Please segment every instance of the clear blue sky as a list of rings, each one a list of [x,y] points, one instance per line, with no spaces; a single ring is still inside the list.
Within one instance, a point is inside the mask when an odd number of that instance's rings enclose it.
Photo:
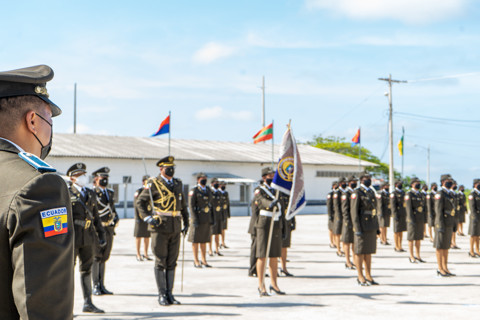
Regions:
[[[480,177],[478,130],[480,126],[480,23],[480,3],[467,0],[367,0],[165,1],[2,1],[0,71],[44,63],[52,66],[56,75],[48,87],[52,99],[63,108],[63,114],[54,121],[55,132],[73,132],[73,85],[78,83],[78,132],[113,135],[150,136],[171,110],[172,114],[172,138],[199,139],[249,142],[261,126],[261,77],[266,77],[266,120],[275,120],[275,136],[278,143],[289,118],[298,141],[306,142],[319,134],[352,138],[358,127],[362,128],[362,144],[387,162],[387,111],[386,84],[376,80],[391,73],[394,79],[415,80],[460,75],[456,77],[394,85],[393,93],[395,146],[405,126],[405,174],[426,178],[426,151],[413,145],[431,146],[431,181],[437,181],[441,173],[449,173],[470,188],[472,178]],[[423,116],[479,122],[455,122],[410,117],[399,112]],[[400,158],[395,151],[395,169],[400,170]]]

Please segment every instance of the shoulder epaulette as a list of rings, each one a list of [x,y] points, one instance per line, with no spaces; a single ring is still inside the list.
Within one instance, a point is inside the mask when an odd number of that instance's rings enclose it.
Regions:
[[[44,172],[56,172],[56,169],[35,155],[25,152],[21,152],[17,154],[19,155],[19,157],[30,165],[38,171],[43,173]]]

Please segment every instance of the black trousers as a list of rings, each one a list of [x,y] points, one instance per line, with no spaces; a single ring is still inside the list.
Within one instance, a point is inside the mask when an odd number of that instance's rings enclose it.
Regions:
[[[152,251],[155,256],[155,267],[160,270],[173,270],[175,269],[179,253],[181,237],[180,238],[180,233],[173,233],[151,232],[152,246]]]
[[[105,235],[106,245],[104,248],[101,248],[97,242],[96,245],[95,261],[103,263],[107,261],[109,258],[112,250],[114,237],[114,229],[113,225],[108,227],[104,227],[105,231]]]
[[[85,246],[76,247],[75,250],[75,264],[76,262],[77,256],[79,260],[79,270],[81,274],[87,274],[91,273],[91,270],[94,258],[94,249],[93,245],[83,245]]]

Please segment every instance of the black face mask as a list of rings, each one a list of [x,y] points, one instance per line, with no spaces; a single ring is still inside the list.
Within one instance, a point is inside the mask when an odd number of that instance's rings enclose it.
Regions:
[[[464,189],[459,189],[459,191],[463,193],[464,191]]]
[[[446,188],[449,189],[452,187],[453,183],[454,182],[446,182],[445,185]]]
[[[167,167],[165,170],[165,174],[170,177],[173,177],[174,176],[175,168],[173,167]]]
[[[387,188],[383,189],[387,192],[389,192],[389,188]]]
[[[224,191],[226,188],[226,186],[221,186],[221,190]]]
[[[477,184],[476,189],[480,191],[480,185],[478,185]]]
[[[453,190],[457,190],[457,186],[455,186],[454,185]]]
[[[401,190],[403,189],[403,185],[402,184],[398,184],[396,187]]]
[[[39,143],[40,143],[41,147],[41,151],[40,158],[43,160],[47,157],[51,150],[53,133],[53,125],[47,121],[44,117],[41,116],[37,113],[35,113],[38,117],[45,121],[51,128],[51,132],[50,139],[47,145],[44,146],[38,137],[33,133],[32,133]]]
[[[415,184],[414,187],[416,190],[419,190],[421,186],[420,184]]]
[[[100,186],[105,187],[108,185],[108,178],[103,178],[99,180],[99,184]]]
[[[366,187],[370,187],[371,185],[371,179],[365,179],[363,182],[363,183]]]
[[[213,187],[216,189],[218,189],[219,185],[218,183],[214,184],[213,183]]]
[[[350,186],[353,190],[354,189],[357,187],[357,183],[351,183]]]
[[[435,192],[437,192],[438,188],[436,187],[435,187],[431,189]]]
[[[273,180],[274,179],[267,178],[265,181],[265,183],[269,186],[270,186]]]
[[[201,186],[206,186],[207,180],[208,179],[201,179],[199,182]]]
[[[346,183],[342,183],[341,186],[342,189],[345,189],[347,185]]]

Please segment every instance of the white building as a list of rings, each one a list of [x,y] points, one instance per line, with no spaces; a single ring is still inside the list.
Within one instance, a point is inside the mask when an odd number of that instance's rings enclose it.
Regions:
[[[61,173],[65,173],[72,164],[79,162],[85,163],[89,174],[101,167],[106,166],[110,168],[110,185],[116,192],[117,211],[121,217],[133,217],[133,194],[141,185],[141,180],[146,171],[151,176],[160,174],[156,164],[158,160],[168,155],[168,139],[162,138],[112,136],[81,134],[62,134],[58,133],[53,135],[53,145],[52,150],[46,161],[56,168]],[[250,143],[175,139],[171,141],[171,153],[175,158],[176,170],[174,175],[182,180],[187,190],[196,184],[196,173],[205,172],[209,178],[216,177],[227,182],[227,187],[230,197],[233,215],[249,215],[249,205],[254,188],[261,178],[261,168],[272,165],[272,143],[256,144]],[[341,176],[359,175],[359,161],[354,158],[306,145],[298,145],[304,171],[307,205],[303,213],[325,213],[325,198],[331,187],[331,182]],[[360,165],[361,172],[368,166],[375,166],[375,164],[363,161]],[[280,145],[274,145],[275,161],[279,156]]]

